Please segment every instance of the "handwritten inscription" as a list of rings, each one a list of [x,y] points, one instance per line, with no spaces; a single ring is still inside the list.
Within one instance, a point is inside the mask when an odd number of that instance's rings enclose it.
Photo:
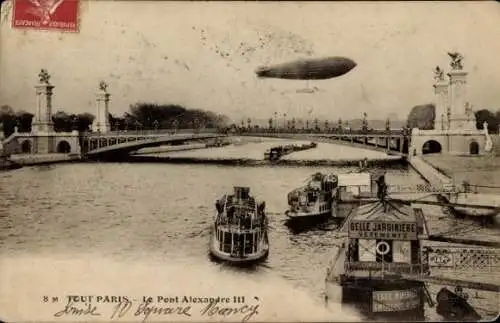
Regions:
[[[89,303],[75,303],[72,299],[68,297],[68,301],[64,308],[60,311],[57,312],[53,315],[56,317],[60,317],[68,315],[71,316],[98,316],[102,315],[97,311],[97,307]]]
[[[124,296],[73,296],[66,296],[66,301],[63,308],[56,311],[53,316],[57,318],[61,318],[71,316],[81,317],[108,316],[110,320],[113,320],[131,316],[139,318],[144,322],[153,316],[192,317],[233,318],[242,322],[247,322],[259,314],[259,297],[252,297],[251,302],[247,302],[245,296],[223,297],[168,296],[158,296],[156,297],[144,296],[138,301],[132,298]]]

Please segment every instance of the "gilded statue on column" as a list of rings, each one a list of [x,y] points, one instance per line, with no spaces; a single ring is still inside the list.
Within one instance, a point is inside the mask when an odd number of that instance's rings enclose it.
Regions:
[[[46,69],[41,69],[41,72],[38,74],[39,78],[39,82],[42,84],[50,84],[50,75]]]
[[[444,71],[438,66],[437,65],[434,71],[435,75],[434,74],[434,79],[438,82],[444,80]]]
[[[107,93],[108,84],[104,81],[100,81],[99,87],[99,91],[100,90]]]
[[[461,70],[463,69],[463,65],[462,61],[464,58],[461,54],[457,52],[453,52],[453,53],[448,52],[448,54],[450,57],[452,61],[450,63],[451,68],[454,70]]]

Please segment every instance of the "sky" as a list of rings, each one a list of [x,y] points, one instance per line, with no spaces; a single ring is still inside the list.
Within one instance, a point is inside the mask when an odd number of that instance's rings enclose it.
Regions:
[[[0,31],[0,104],[34,113],[36,105],[35,87],[41,67],[49,70],[54,88],[53,109],[72,113],[89,112],[95,114],[95,94],[100,80],[107,81],[111,95],[110,112],[120,116],[135,102],[169,103],[224,114],[235,120],[250,118],[267,118],[276,113],[298,118],[316,117],[334,120],[360,117],[366,111],[369,119],[384,119],[390,115],[405,119],[413,106],[433,102],[433,70],[437,64],[449,71],[448,51],[459,51],[464,57],[464,67],[468,74],[467,96],[476,109],[500,110],[500,64],[496,61],[500,48],[500,4],[495,2],[292,2],[230,2],[86,1],[80,0],[80,29],[78,33],[15,29],[11,27],[11,3],[3,4]],[[254,71],[261,66],[302,58],[345,56],[358,63],[352,71],[340,77],[328,80],[304,81],[257,78]],[[319,89],[313,93],[300,93],[304,88]]]

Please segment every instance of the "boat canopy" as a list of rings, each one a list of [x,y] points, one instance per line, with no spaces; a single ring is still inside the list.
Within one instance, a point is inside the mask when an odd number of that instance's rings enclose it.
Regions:
[[[222,222],[226,222],[226,216],[230,222],[238,221],[238,219],[249,219],[251,218],[255,220],[260,219],[261,215],[265,208],[265,204],[264,202],[257,204],[254,197],[251,196],[249,188],[245,187],[234,187],[234,195],[226,195],[216,203],[217,209],[220,214]],[[223,211],[225,206],[225,212]]]
[[[371,187],[371,174],[367,172],[363,172],[359,173],[354,173],[338,174],[338,185],[347,187],[352,186],[364,186]]]
[[[388,200],[378,201],[359,206],[355,214],[351,215],[344,223],[340,231],[344,233],[348,232],[349,227],[351,222],[378,222],[410,224],[411,223],[417,223],[420,227],[422,221],[421,216],[415,208],[402,203],[392,201]]]
[[[401,203],[393,202],[389,200],[385,201],[378,201],[374,203],[366,204],[359,207],[355,215],[352,219],[355,220],[378,221],[387,221],[416,222],[416,220],[413,209],[409,206]]]

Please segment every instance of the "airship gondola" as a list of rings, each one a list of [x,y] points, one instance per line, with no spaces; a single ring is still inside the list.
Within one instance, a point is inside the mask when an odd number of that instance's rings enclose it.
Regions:
[[[351,59],[343,57],[327,57],[329,58],[315,59],[308,59],[296,60],[291,62],[258,68],[255,72],[259,78],[276,78],[283,79],[306,80],[318,80],[334,78],[344,75],[353,69],[357,64]]]

